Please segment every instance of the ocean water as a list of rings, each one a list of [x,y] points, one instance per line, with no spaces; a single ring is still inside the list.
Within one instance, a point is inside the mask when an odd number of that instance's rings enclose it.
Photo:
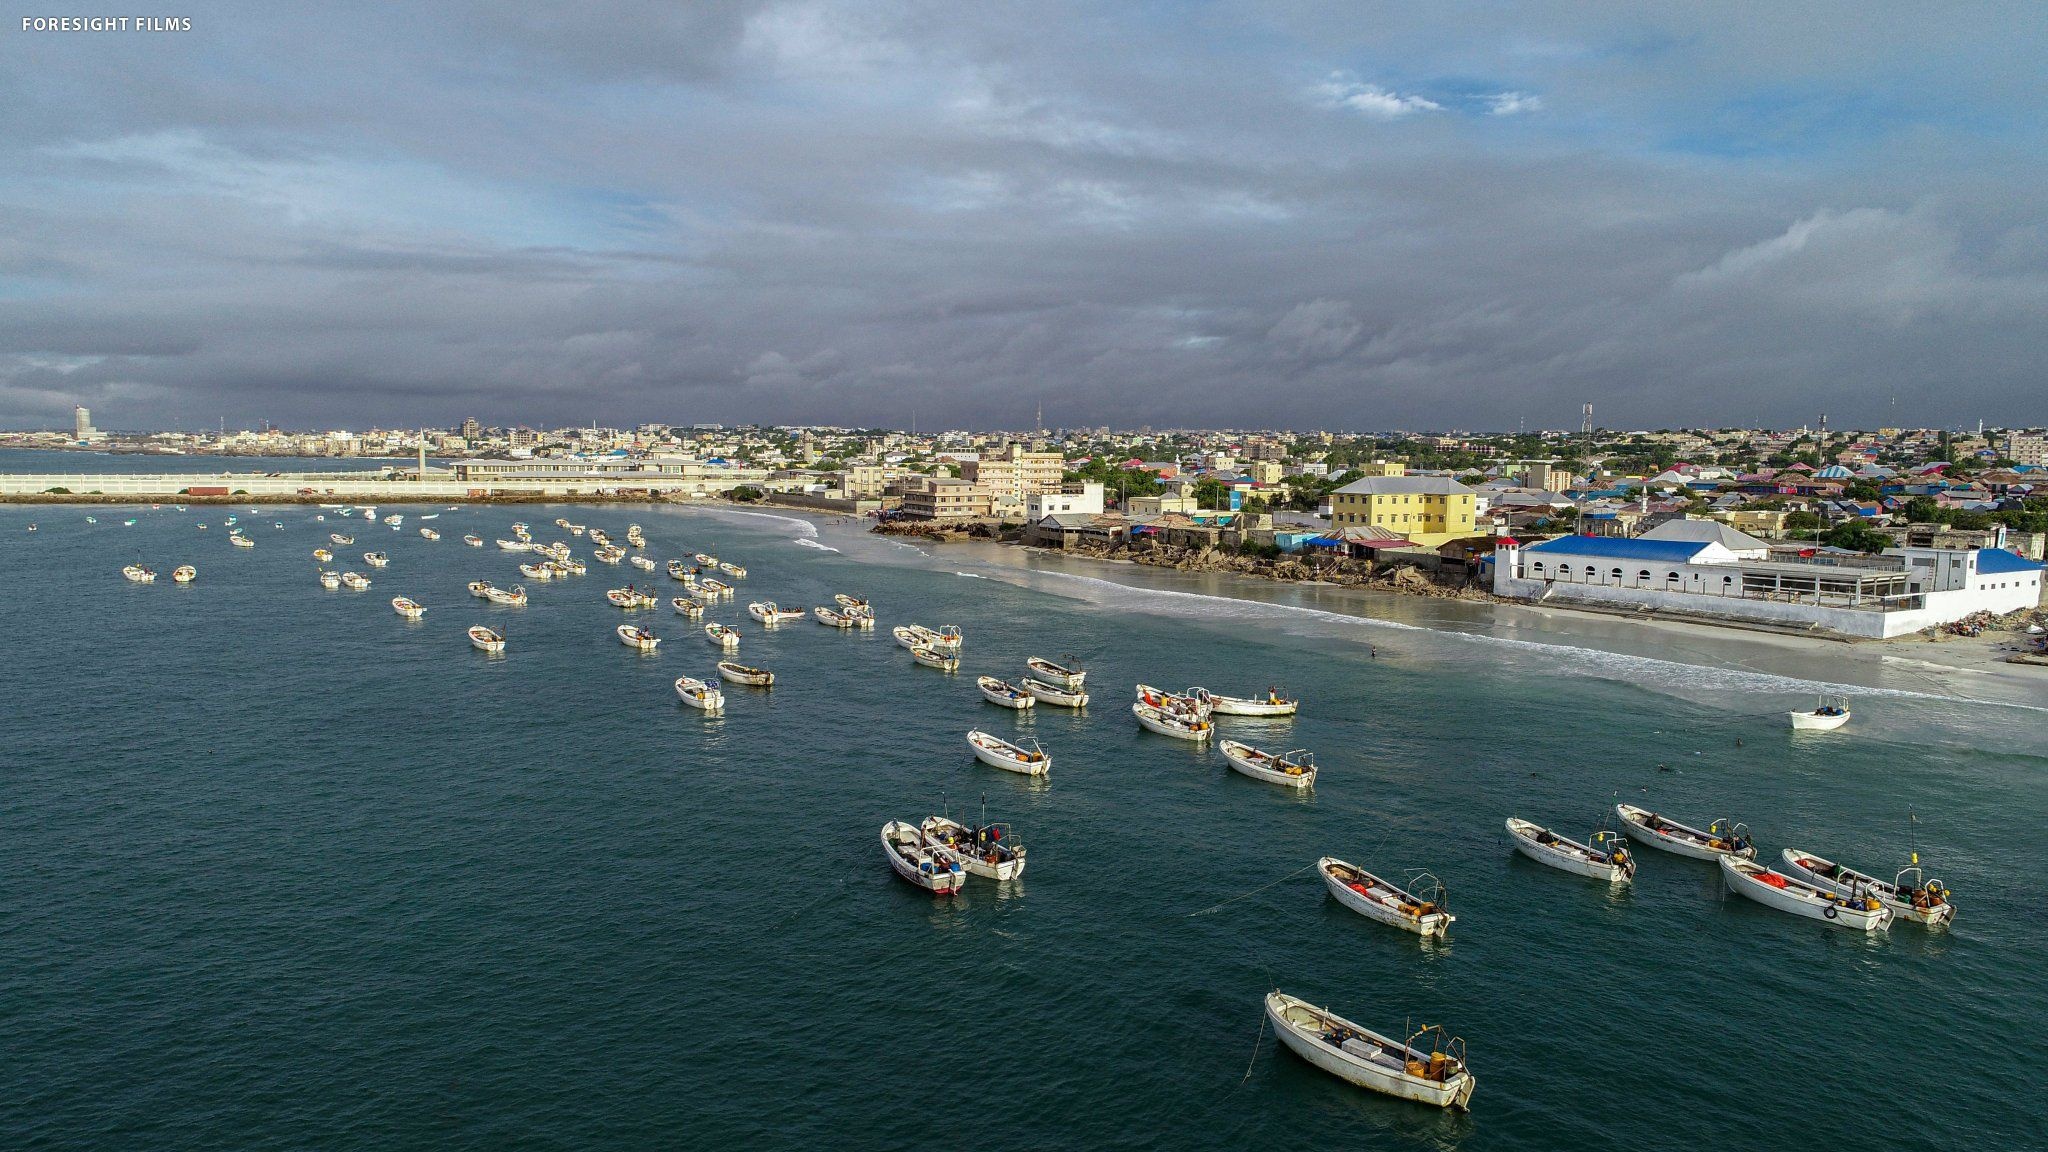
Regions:
[[[1268,590],[1266,603],[1222,598],[1218,581],[879,539],[787,518],[647,508],[466,508],[393,532],[300,509],[235,510],[259,547],[230,549],[219,510],[0,508],[0,1146],[116,1148],[902,1147],[950,1130],[1013,1148],[1324,1148],[2021,1147],[2040,1138],[2033,1074],[2048,1063],[2048,934],[2039,915],[2048,850],[2048,713],[2024,701],[1973,702],[1915,675],[1858,678],[1849,730],[1794,738],[1781,719],[1829,680],[1735,659],[1675,659],[1485,630],[1425,603],[1370,621],[1322,590]],[[1648,851],[1634,886],[1614,890],[1513,856],[1501,821],[1516,814],[1583,836],[1620,797],[1694,821],[1745,819],[1768,855],[1793,845],[1888,874],[1912,837],[1962,907],[1951,932],[1901,925],[1866,939],[1724,895],[1713,867]],[[517,581],[516,556],[459,542],[566,515],[619,534],[637,519],[659,560],[710,550],[751,569],[735,601],[709,614],[743,630],[739,659],[777,671],[774,690],[733,687],[722,719],[680,706],[670,681],[710,672],[718,653],[668,610],[637,613],[666,639],[651,657],[617,644],[607,586],[673,582],[626,566],[536,586],[523,610],[470,599],[467,580]],[[1352,1089],[1282,1051],[1262,1025],[1261,996],[1277,986],[1386,1032],[1438,1022],[1465,1038],[1478,1084],[1471,1115],[1444,1114]],[[1235,776],[1216,754],[1138,731],[1127,708],[1138,681],[1249,693],[1277,683],[1306,700],[1295,721],[1224,720],[1227,736],[1317,753],[1324,775],[1306,797]],[[877,844],[880,824],[941,810],[1009,821],[1031,854],[1024,879],[936,901],[893,878]],[[1307,866],[1328,853],[1396,877],[1425,867],[1444,879],[1458,923],[1430,946],[1336,907]],[[1067,652],[1090,668],[1091,708],[1015,714],[983,703],[972,676]],[[751,597],[809,608],[841,590],[873,598],[882,627],[855,635],[800,622],[767,633],[743,613]],[[341,525],[392,557],[367,593],[321,590],[309,552]],[[971,727],[1035,736],[1055,759],[1043,784],[976,765],[963,742]],[[886,629],[912,620],[966,631],[961,674],[916,668]],[[480,620],[506,628],[503,658],[471,651],[462,631]],[[140,558],[160,571],[156,586],[130,586],[117,569]],[[418,624],[390,611],[398,593],[429,606]]]

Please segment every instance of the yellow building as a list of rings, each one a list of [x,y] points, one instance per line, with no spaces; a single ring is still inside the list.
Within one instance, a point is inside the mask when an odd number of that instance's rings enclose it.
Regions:
[[[1401,535],[1424,547],[1437,547],[1446,542],[1475,535],[1476,492],[1448,477],[1387,476],[1362,478],[1331,493],[1332,528],[1375,527]]]
[[[1364,477],[1405,477],[1405,464],[1401,462],[1376,460],[1359,466],[1356,470]]]

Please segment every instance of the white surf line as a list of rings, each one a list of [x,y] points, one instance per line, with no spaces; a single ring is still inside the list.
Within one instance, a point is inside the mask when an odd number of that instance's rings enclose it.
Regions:
[[[1561,671],[1572,672],[1593,665],[1604,671],[1632,674],[1626,679],[1649,680],[1652,672],[1659,685],[1682,688],[1744,690],[1783,693],[1828,694],[1921,699],[2048,712],[2045,706],[1903,689],[1827,682],[1776,674],[1688,663],[1572,645],[1533,641],[1422,626],[1295,605],[1139,586],[1094,577],[1042,569],[1011,569],[998,567],[998,571],[1062,579],[1126,593],[1132,602],[1126,605],[1157,615],[1184,615],[1150,601],[1187,601],[1230,607],[1237,616],[1305,617],[1360,627],[1427,633],[1472,643],[1501,645],[1561,659]],[[1204,615],[1212,618],[1219,613],[1205,610]]]
[[[805,538],[816,538],[819,534],[815,524],[807,520],[795,517],[766,513],[718,507],[709,507],[697,509],[711,514],[755,517],[779,521],[797,526]]]

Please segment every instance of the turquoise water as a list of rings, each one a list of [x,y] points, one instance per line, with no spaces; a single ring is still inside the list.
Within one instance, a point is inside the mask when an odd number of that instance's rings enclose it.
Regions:
[[[1209,599],[1210,581],[898,544],[773,518],[647,509],[485,509],[442,513],[442,540],[353,524],[358,545],[393,557],[366,594],[320,590],[308,554],[331,529],[300,508],[238,513],[260,547],[232,550],[211,511],[0,508],[0,913],[0,1145],[128,1148],[905,1146],[942,1128],[1008,1147],[1401,1148],[2025,1146],[2039,1123],[2030,1083],[2048,1058],[2041,863],[2048,858],[2045,713],[1875,683],[1858,688],[1851,730],[1795,740],[1777,715],[1819,689],[1799,678],[1353,620],[1326,594],[1269,589],[1274,605]],[[1650,853],[1633,888],[1615,891],[1512,856],[1500,823],[1514,813],[1583,834],[1616,796],[1686,819],[1744,818],[1769,854],[1791,844],[1879,871],[1894,867],[1916,810],[1922,856],[1959,893],[1960,922],[1947,934],[1905,925],[1868,939],[1723,896],[1712,867]],[[666,640],[653,657],[620,646],[603,589],[651,576],[626,566],[530,589],[527,609],[489,608],[465,594],[468,579],[517,580],[515,556],[459,543],[526,518],[543,540],[563,513],[619,534],[637,519],[658,559],[711,550],[751,568],[737,601],[712,613],[744,631],[740,659],[777,670],[773,691],[734,687],[718,720],[678,705],[669,682],[709,671],[718,654],[668,611],[642,614]],[[1363,1093],[1309,1068],[1262,1035],[1260,997],[1276,985],[1384,1031],[1438,1021],[1465,1037],[1479,1085],[1470,1116],[1446,1115]],[[1236,777],[1217,756],[1136,730],[1127,697],[1136,680],[1249,692],[1279,682],[1307,700],[1295,722],[1224,722],[1258,745],[1316,750],[1324,775],[1308,797]],[[1026,878],[937,901],[892,878],[876,840],[884,820],[983,807],[1031,848]],[[1458,921],[1447,944],[1428,946],[1334,906],[1304,867],[1328,853],[1392,874],[1427,866],[1446,880]],[[1093,708],[1017,715],[982,703],[971,676],[1066,651],[1088,663]],[[800,622],[768,634],[743,615],[750,596],[809,607],[839,590],[872,596],[884,626],[863,636]],[[1056,760],[1045,785],[976,765],[962,739],[973,726],[1036,736]],[[915,668],[886,628],[957,622],[968,636],[960,675]],[[468,649],[464,627],[503,623],[511,650],[497,660]],[[117,570],[140,556],[161,572],[157,586],[130,586]],[[389,610],[398,593],[429,605],[416,625]],[[198,565],[198,584],[168,583],[179,562]]]

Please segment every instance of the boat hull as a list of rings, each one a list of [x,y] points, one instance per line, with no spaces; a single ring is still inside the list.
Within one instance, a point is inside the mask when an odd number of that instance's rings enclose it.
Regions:
[[[1085,707],[1089,701],[1089,696],[1085,693],[1060,688],[1054,685],[1044,683],[1032,678],[1027,678],[1019,683],[1019,687],[1043,704],[1076,709]]]
[[[1536,862],[1574,874],[1615,883],[1627,883],[1631,878],[1628,869],[1623,865],[1589,860],[1572,853],[1558,850],[1540,843],[1529,833],[1518,828],[1516,822],[1511,820],[1506,827],[1517,851]]]
[[[1003,746],[990,744],[976,739],[977,733],[969,733],[968,742],[976,758],[983,763],[1002,770],[1029,776],[1049,776],[1051,761],[1049,756],[1042,756],[1039,760],[1027,761],[1006,750]]]
[[[1952,921],[1956,906],[1947,902],[1924,909],[1915,906],[1910,898],[1902,897],[1896,887],[1859,874],[1861,885],[1864,891],[1876,896],[1895,917],[1929,927],[1940,927]],[[1813,857],[1792,848],[1782,849],[1781,860],[1786,873],[1826,891],[1845,896],[1853,895],[1853,886],[1825,875],[1808,866],[1807,861]]]
[[[1289,773],[1283,770],[1269,767],[1239,751],[1242,746],[1226,740],[1218,749],[1231,768],[1243,775],[1258,781],[1285,787],[1298,788],[1308,788],[1313,786],[1316,774],[1315,768],[1304,768],[1300,773]]]
[[[1204,722],[1201,727],[1193,727],[1172,722],[1164,718],[1163,714],[1140,703],[1134,703],[1133,712],[1139,724],[1148,730],[1160,735],[1192,742],[1206,742],[1213,735],[1213,727]]]
[[[1617,810],[1623,832],[1633,841],[1671,854],[1712,863],[1725,854],[1741,859],[1753,859],[1757,851],[1753,845],[1734,851],[1715,848],[1692,839],[1685,833],[1690,832],[1703,836],[1709,835],[1695,829],[1667,832],[1649,827],[1647,821],[1651,813],[1631,805],[1619,804]]]
[[[1815,899],[1793,887],[1779,888],[1742,872],[1733,862],[1725,858],[1720,862],[1724,878],[1731,890],[1769,908],[1846,929],[1869,932],[1887,928],[1892,917],[1890,910],[1882,906],[1872,910],[1850,908],[1822,899]]]
[[[1849,721],[1851,714],[1846,711],[1837,715],[1822,715],[1811,712],[1802,712],[1796,711],[1788,714],[1791,728],[1796,731],[1829,731],[1841,728]]]
[[[1423,937],[1443,937],[1456,917],[1441,911],[1411,916],[1357,892],[1331,871],[1332,864],[1354,869],[1356,867],[1330,857],[1318,861],[1318,870],[1332,896],[1345,907],[1363,916]]]
[[[1477,1081],[1466,1071],[1441,1083],[1409,1075],[1401,1067],[1355,1056],[1328,1044],[1287,1019],[1286,1010],[1290,1005],[1305,1003],[1277,992],[1269,994],[1266,1001],[1267,1017],[1283,1044],[1298,1056],[1318,1068],[1349,1083],[1394,1097],[1440,1108],[1466,1109]]]

